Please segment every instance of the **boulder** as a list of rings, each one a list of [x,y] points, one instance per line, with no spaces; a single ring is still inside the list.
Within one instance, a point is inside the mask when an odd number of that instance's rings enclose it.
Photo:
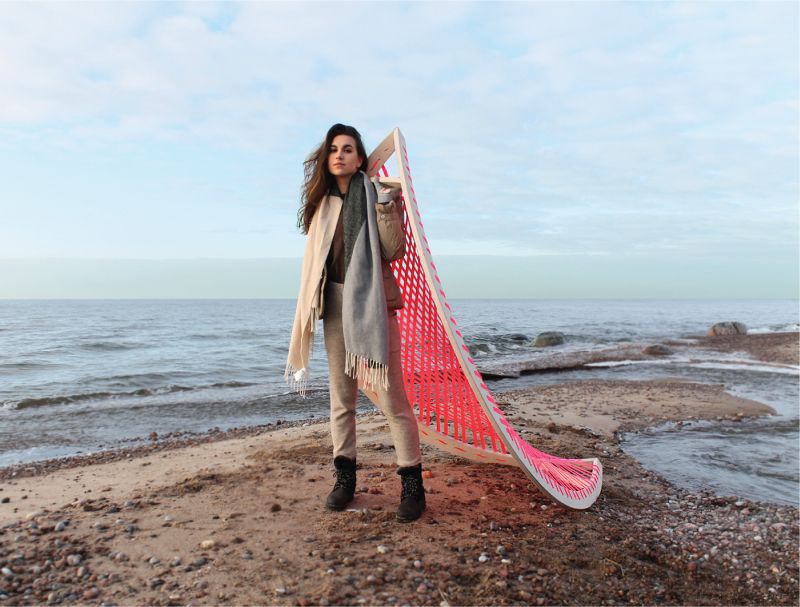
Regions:
[[[517,341],[524,342],[529,340],[528,336],[518,333],[512,333],[514,334],[509,334],[505,337],[512,341]]]
[[[537,336],[533,344],[534,347],[545,347],[559,345],[563,344],[565,341],[565,337],[563,333],[555,331],[550,331],[541,333]]]
[[[490,348],[488,344],[482,343],[476,343],[468,346],[471,355],[475,356],[479,353],[486,353],[490,352]]]
[[[707,335],[711,336],[747,335],[747,328],[745,324],[740,322],[721,322],[715,324],[708,330]]]

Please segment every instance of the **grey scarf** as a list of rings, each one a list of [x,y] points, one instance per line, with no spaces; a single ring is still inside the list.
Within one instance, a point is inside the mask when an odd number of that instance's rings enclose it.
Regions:
[[[342,306],[342,319],[346,356],[345,373],[361,382],[364,386],[388,388],[388,316],[383,281],[380,244],[375,207],[377,197],[375,188],[363,171],[359,171],[351,179],[343,206],[343,230],[345,253],[345,271]]]

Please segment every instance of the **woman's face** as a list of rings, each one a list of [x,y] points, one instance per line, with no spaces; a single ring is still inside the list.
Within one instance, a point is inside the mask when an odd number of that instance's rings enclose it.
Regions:
[[[338,135],[332,140],[328,155],[328,171],[335,177],[347,177],[351,176],[358,171],[363,159],[358,155],[355,139],[348,135]]]

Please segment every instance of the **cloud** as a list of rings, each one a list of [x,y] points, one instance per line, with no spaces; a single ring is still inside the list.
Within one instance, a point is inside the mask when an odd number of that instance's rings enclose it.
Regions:
[[[398,124],[407,136],[415,184],[431,241],[443,251],[478,250],[486,254],[673,254],[718,256],[767,245],[783,256],[797,248],[798,10],[794,3],[283,3],[5,3],[0,9],[0,146],[10,157],[18,147],[59,146],[70,151],[138,145],[143,149],[165,146],[209,148],[248,157],[265,173],[241,190],[229,192],[232,175],[205,163],[202,187],[177,189],[169,204],[186,207],[194,191],[208,220],[192,219],[200,232],[223,226],[232,235],[268,229],[274,238],[229,242],[230,249],[249,256],[280,254],[300,244],[286,200],[296,200],[296,173],[289,175],[334,121],[355,123],[373,145]],[[162,242],[169,229],[153,229],[153,251],[173,252],[182,242]],[[231,209],[262,201],[267,211],[254,227],[252,214]],[[186,255],[203,249],[200,239],[181,235]],[[140,245],[122,240],[114,248],[141,251]],[[99,256],[110,243],[98,238],[93,248]],[[94,245],[88,240],[75,248],[85,254]]]

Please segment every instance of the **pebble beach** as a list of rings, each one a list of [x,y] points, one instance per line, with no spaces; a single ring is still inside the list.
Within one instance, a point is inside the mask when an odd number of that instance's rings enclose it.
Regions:
[[[724,387],[661,378],[647,381],[590,380],[496,393],[509,420],[539,449],[565,457],[599,456],[605,468],[604,488],[596,504],[584,511],[570,511],[550,501],[515,467],[476,464],[424,446],[428,510],[419,522],[403,525],[393,519],[399,491],[388,427],[377,411],[359,415],[358,494],[349,511],[328,513],[322,505],[332,482],[327,421],[309,420],[196,434],[152,435],[128,448],[0,468],[0,603],[5,604],[181,605],[258,604],[303,605],[351,605],[748,604],[795,605],[798,601],[798,507],[678,488],[630,457],[620,445],[620,435],[667,421],[706,419],[741,424],[773,414],[769,406],[725,392]],[[797,333],[710,339],[718,349],[748,351],[759,360],[798,364]]]

